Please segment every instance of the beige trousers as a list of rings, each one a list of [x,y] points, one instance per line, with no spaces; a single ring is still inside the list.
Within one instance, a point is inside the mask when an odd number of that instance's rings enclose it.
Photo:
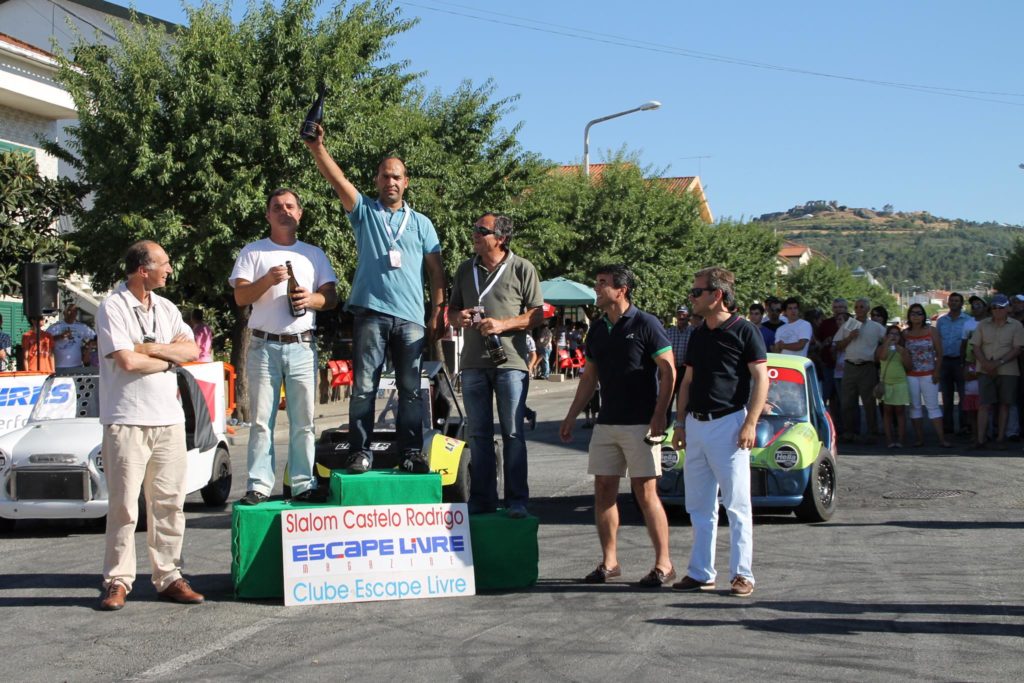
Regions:
[[[185,497],[186,447],[184,424],[166,426],[104,425],[102,448],[109,501],[106,529],[106,544],[103,575],[105,588],[113,581],[121,582],[130,593],[136,574],[136,558],[135,537],[140,489],[145,492],[147,521],[147,546],[152,569],[152,581],[159,592],[181,577],[181,553],[185,523],[183,505]]]

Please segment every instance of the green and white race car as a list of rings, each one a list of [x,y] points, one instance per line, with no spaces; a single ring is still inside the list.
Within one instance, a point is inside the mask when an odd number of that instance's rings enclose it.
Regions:
[[[768,353],[769,391],[765,411],[758,421],[756,443],[750,454],[751,480],[751,498],[755,512],[765,513],[793,511],[803,521],[820,522],[829,520],[836,510],[837,457],[835,428],[826,409],[812,362],[803,357]],[[662,475],[658,482],[658,494],[665,506],[685,506],[684,463],[686,453],[673,450],[670,436],[662,445]]]

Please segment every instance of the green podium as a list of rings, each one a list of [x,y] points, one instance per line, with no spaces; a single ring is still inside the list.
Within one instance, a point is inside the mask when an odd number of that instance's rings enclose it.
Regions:
[[[247,599],[283,598],[283,582],[281,532],[281,512],[295,510],[344,506],[420,504],[441,504],[441,478],[435,473],[415,475],[392,470],[380,470],[358,475],[336,472],[332,474],[328,502],[321,504],[306,504],[276,499],[254,506],[241,505],[237,501],[232,508],[231,573],[236,598]],[[537,518],[512,519],[502,510],[491,514],[472,515],[469,519],[477,591],[518,589],[534,585],[537,581],[539,555],[537,537],[539,523]]]
[[[504,590],[529,587],[535,584],[538,578],[539,551],[537,537],[539,525],[538,518],[531,516],[521,519],[510,519],[502,509],[495,513],[474,515],[469,518],[476,587],[477,591]]]
[[[232,508],[231,573],[237,599],[283,598],[283,579],[280,513],[289,510],[344,506],[412,504],[441,504],[441,477],[438,473],[410,474],[393,470],[377,470],[357,475],[338,472],[332,472],[328,502],[323,504],[305,504],[282,500],[273,500],[254,506],[241,505],[237,501]]]

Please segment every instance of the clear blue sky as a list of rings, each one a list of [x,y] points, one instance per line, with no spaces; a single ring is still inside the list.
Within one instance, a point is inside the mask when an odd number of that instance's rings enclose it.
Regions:
[[[702,175],[715,217],[749,218],[817,198],[870,208],[892,203],[897,210],[927,210],[939,216],[1024,224],[1024,144],[1024,75],[1020,43],[1024,2],[984,0],[968,4],[944,0],[866,0],[856,3],[806,1],[693,3],[673,0],[519,0],[515,3],[478,0],[396,2],[404,17],[419,17],[421,22],[394,42],[392,57],[409,60],[428,88],[450,93],[464,78],[479,84],[492,77],[499,96],[519,96],[507,124],[524,123],[520,139],[525,148],[559,163],[580,163],[585,122],[656,99],[664,106],[595,125],[590,132],[591,164],[624,145],[641,154],[642,162],[669,175]],[[166,0],[138,0],[138,10],[170,21],[185,21],[179,6]],[[923,86],[928,92],[771,68],[754,68],[733,62],[747,62],[858,79]],[[976,92],[937,94],[933,88]],[[233,2],[239,17],[246,3]]]

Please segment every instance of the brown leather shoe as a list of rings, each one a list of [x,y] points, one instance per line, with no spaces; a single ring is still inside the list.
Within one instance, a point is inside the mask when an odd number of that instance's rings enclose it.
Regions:
[[[112,581],[104,591],[104,596],[100,604],[100,609],[107,611],[114,611],[122,609],[125,604],[127,593],[126,587],[118,581]]]
[[[204,596],[193,590],[186,579],[180,578],[158,593],[161,599],[167,600],[178,603],[189,604],[199,604],[204,602]]]

